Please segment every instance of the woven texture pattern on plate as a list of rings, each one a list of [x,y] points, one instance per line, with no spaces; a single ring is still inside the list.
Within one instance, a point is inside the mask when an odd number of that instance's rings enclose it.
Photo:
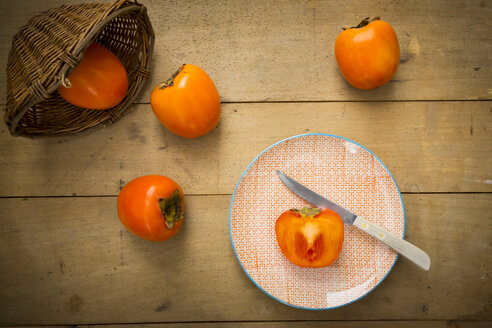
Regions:
[[[275,223],[281,213],[293,207],[300,208],[308,204],[282,184],[276,173],[277,168],[302,184],[398,236],[403,236],[404,226],[404,212],[399,191],[391,175],[381,162],[365,149],[348,140],[332,136],[315,134],[296,137],[282,142],[265,151],[251,165],[244,174],[237,188],[231,205],[230,224],[232,242],[238,258],[244,270],[257,285],[271,296],[289,305],[312,309],[325,309],[344,305],[365,295],[384,279],[396,259],[397,254],[390,248],[352,226],[345,225],[345,240],[339,257],[331,266],[316,269],[298,267],[285,258],[278,245],[275,233]]]
[[[150,73],[150,68],[155,36],[145,7],[135,1],[118,0],[110,3],[91,3],[75,5],[67,5],[47,10],[31,18],[25,26],[21,27],[18,33],[14,36],[8,58],[7,71],[7,101],[4,119],[12,134],[25,136],[76,133],[105,122],[115,122],[133,102]],[[113,108],[105,110],[93,110],[81,108],[67,103],[56,91],[61,84],[68,85],[67,77],[80,61],[83,53],[87,48],[94,41],[104,46],[120,59],[128,72],[129,88],[126,96],[121,103]]]

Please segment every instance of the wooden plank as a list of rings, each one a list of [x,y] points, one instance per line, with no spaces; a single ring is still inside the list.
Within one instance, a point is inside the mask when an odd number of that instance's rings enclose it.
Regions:
[[[140,105],[116,124],[78,136],[31,139],[11,137],[4,126],[0,126],[0,168],[0,196],[55,195],[116,195],[123,184],[138,176],[148,174],[162,174],[175,179],[188,194],[230,194],[245,168],[261,151],[284,138],[304,133],[317,132],[329,133],[349,138],[366,146],[387,165],[403,192],[492,192],[492,182],[490,173],[492,144],[491,140],[492,120],[491,102],[386,102],[382,103],[300,103],[224,104],[221,120],[217,129],[202,138],[190,140],[173,135],[159,123],[148,105]]]
[[[451,327],[464,328],[490,328],[491,322],[483,321],[474,322],[468,321],[356,321],[311,321],[287,322],[258,322],[208,323],[201,323],[198,325],[195,323],[180,323],[144,325],[143,328],[187,328],[191,327],[216,328],[295,328],[355,328],[359,327],[370,328],[413,328],[417,327],[422,328],[447,328]],[[119,328],[121,325],[114,326],[112,325],[107,328]],[[134,325],[127,325],[123,328],[130,328]]]
[[[122,228],[116,216],[116,199],[112,197],[70,197],[58,198],[0,199],[0,291],[0,320],[2,325],[14,325],[117,323],[202,321],[337,320],[492,320],[491,253],[492,194],[413,194],[404,196],[407,217],[406,238],[426,250],[433,260],[430,272],[423,271],[401,257],[384,282],[366,297],[350,305],[328,311],[306,311],[284,305],[263,294],[245,275],[235,259],[230,243],[227,220],[230,196],[187,196],[185,225],[176,237],[164,243],[151,243],[135,237]]]
[[[231,0],[223,2],[209,2],[204,0],[191,3],[184,1],[145,1],[156,33],[156,42],[153,73],[149,85],[138,101],[148,103],[152,85],[169,77],[182,63],[192,63],[203,67],[216,83],[223,102],[248,101],[351,100],[411,100],[492,99],[491,67],[492,40],[489,32],[492,28],[490,17],[492,3],[488,1],[380,1],[368,7],[362,0],[341,3],[332,1],[283,1],[281,5],[275,1],[249,1]],[[357,24],[364,16],[380,16],[393,25],[399,38],[401,53],[401,64],[393,82],[375,91],[360,91],[349,86],[340,75],[334,56],[334,42],[342,27]],[[60,0],[36,1],[22,0],[13,5],[7,1],[0,2],[0,20],[3,26],[0,30],[0,70],[5,71],[7,55],[13,34],[34,14],[44,9],[58,6],[63,3],[76,3],[80,0]],[[5,85],[5,74],[0,74],[0,85]],[[1,104],[6,101],[2,93]]]
[[[360,327],[369,328],[413,328],[417,327],[422,328],[447,328],[451,327],[458,328],[490,328],[492,321],[392,321],[303,321],[289,322],[285,321],[275,322],[218,322],[208,323],[204,322],[196,323],[169,323],[147,324],[137,324],[141,328],[188,328],[192,327],[211,328],[305,328],[319,328],[323,327],[330,328],[356,328]],[[136,324],[119,324],[117,325],[105,325],[101,326],[95,325],[77,325],[77,327],[84,328],[98,328],[102,327],[113,328],[129,328],[136,327]],[[72,328],[72,326],[42,326],[46,328]],[[16,328],[35,328],[39,326],[15,326]],[[13,328],[15,327],[4,327],[7,328]]]

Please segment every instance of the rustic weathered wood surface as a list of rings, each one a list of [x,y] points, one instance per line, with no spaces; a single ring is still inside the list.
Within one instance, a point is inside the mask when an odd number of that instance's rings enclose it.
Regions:
[[[298,321],[264,322],[236,322],[190,323],[177,323],[139,324],[138,326],[144,328],[189,328],[198,326],[205,328],[291,328],[356,328],[360,327],[369,328],[413,328],[417,327],[422,328],[490,328],[490,322],[486,321],[443,321],[439,320],[433,321],[396,321],[392,320],[384,321],[334,321]],[[120,325],[111,325],[97,326],[80,325],[77,327],[95,327],[100,328],[104,327],[111,328],[132,328],[136,325],[122,324]],[[73,328],[73,326],[42,326],[48,328],[54,327],[63,328]],[[14,326],[18,328],[33,328],[37,326]]]
[[[188,196],[186,224],[177,236],[165,243],[151,243],[133,236],[122,227],[116,216],[116,197],[100,197],[0,199],[0,215],[2,222],[0,233],[0,267],[9,269],[0,272],[0,307],[4,312],[3,321],[8,324],[54,324],[200,321],[315,320],[388,320],[435,320],[490,319],[490,273],[492,269],[490,237],[491,219],[490,208],[492,194],[418,195],[404,195],[407,218],[406,239],[425,249],[433,260],[430,272],[423,271],[405,259],[400,258],[391,273],[377,289],[354,304],[329,311],[309,311],[291,308],[269,298],[249,281],[236,261],[230,243],[227,225],[230,195]]]
[[[146,322],[146,328],[227,327],[490,327],[492,323],[492,71],[492,3],[488,1],[382,1],[375,3],[360,1],[151,1],[145,1],[157,35],[152,77],[134,109],[117,123],[76,136],[29,139],[11,137],[3,124],[0,128],[0,326],[39,325],[99,325],[129,328]],[[407,221],[405,238],[426,250],[433,260],[430,272],[423,272],[401,257],[385,281],[367,296],[349,306],[327,311],[306,311],[285,306],[263,294],[243,273],[232,251],[228,230],[228,211],[233,189],[243,170],[260,151],[285,137],[308,132],[323,132],[347,137],[371,149],[389,168],[403,192]],[[183,62],[201,65],[215,81],[224,103],[219,127],[203,138],[188,140],[172,135],[155,119],[148,103],[153,83],[166,78]],[[342,26],[350,25],[369,15],[380,15],[393,25],[400,39],[402,61],[394,81],[375,91],[360,91],[348,86],[338,72],[333,53],[334,41]],[[186,194],[186,222],[178,236],[164,243],[151,243],[134,237],[121,226],[116,215],[116,197],[123,184],[143,174],[165,174],[179,182]],[[0,69],[4,72],[12,35],[33,15],[44,9],[80,0],[15,1],[0,0]],[[5,74],[0,74],[1,104],[5,102]]]
[[[140,105],[116,124],[77,136],[38,139],[10,138],[6,125],[0,126],[0,146],[5,155],[0,158],[0,166],[9,171],[0,181],[0,196],[116,195],[123,184],[139,175],[163,172],[175,177],[188,194],[231,194],[241,173],[257,154],[272,144],[289,136],[312,132],[321,132],[343,136],[363,144],[376,154],[389,168],[403,192],[492,192],[492,183],[490,174],[492,145],[490,136],[492,129],[492,101],[460,102],[373,102],[311,103],[225,104],[222,109],[222,117],[218,128],[201,139],[185,140],[171,133],[158,122],[149,105]]]
[[[214,80],[220,92],[222,100],[228,102],[244,101],[381,100],[423,100],[490,99],[492,95],[490,57],[492,50],[489,33],[492,2],[485,0],[453,1],[382,1],[371,3],[360,1],[242,1],[234,0],[209,2],[204,1],[145,1],[156,35],[156,48],[150,85],[167,78],[183,63],[193,63],[205,68]],[[393,81],[380,89],[362,93],[350,87],[339,74],[334,57],[334,42],[342,27],[356,25],[364,17],[378,15],[392,24],[399,37],[401,52],[401,65]],[[78,3],[82,0],[15,1],[15,6],[11,1],[3,0],[0,4],[2,18],[0,67],[5,67],[11,37],[32,15],[46,8],[58,6],[62,3]],[[147,103],[152,88],[147,88],[139,101]],[[4,83],[5,75],[1,74],[0,82]]]

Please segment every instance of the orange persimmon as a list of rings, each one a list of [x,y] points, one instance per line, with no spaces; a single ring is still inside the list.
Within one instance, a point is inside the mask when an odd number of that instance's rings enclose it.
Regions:
[[[135,179],[125,185],[120,192],[117,201],[117,205],[118,215],[121,222],[129,231],[144,239],[152,241],[161,241],[166,240],[174,236],[180,229],[184,220],[184,198],[183,193],[179,185],[171,179],[167,177],[158,175],[147,175]]]
[[[325,267],[333,263],[338,257],[341,251],[344,238],[344,224],[340,216],[332,210],[326,209],[315,208],[307,206],[301,209],[292,209],[287,211],[280,215],[276,222],[275,230],[278,243],[283,254],[293,263],[302,267],[311,267],[316,268]]]
[[[74,69],[68,77],[70,83],[70,87],[60,86],[58,89],[59,94],[68,102],[79,107],[99,110],[112,108],[120,103],[126,95],[129,83],[126,69],[122,63],[111,51],[96,43],[93,43],[84,51],[82,59],[78,66]]]
[[[378,17],[370,21],[367,17],[356,27],[345,29],[337,38],[335,44],[335,56],[340,70],[345,79],[353,86],[360,89],[372,89],[383,85],[387,83],[393,78],[397,71],[400,58],[400,50],[397,36],[392,26]]]
[[[155,87],[151,95],[150,103],[153,111],[161,123],[173,133],[186,138],[196,138],[204,135],[212,130],[218,123],[221,111],[221,103],[218,91],[211,78],[200,67],[189,64],[185,64],[169,79],[165,82],[161,83]]]

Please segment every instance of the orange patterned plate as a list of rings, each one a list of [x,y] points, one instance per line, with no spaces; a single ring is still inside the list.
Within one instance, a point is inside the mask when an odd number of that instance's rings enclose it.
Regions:
[[[328,134],[306,134],[288,138],[273,145],[261,153],[247,168],[237,184],[230,207],[229,224],[231,241],[237,258],[247,276],[264,292],[282,303],[296,307],[317,310],[334,308],[354,302],[371,292],[388,275],[397,259],[397,253],[382,243],[352,226],[345,225],[345,238],[340,257],[331,265],[324,268],[303,268],[295,265],[285,258],[278,245],[274,229],[276,220],[282,212],[294,207],[309,205],[283,185],[276,173],[278,169],[307,187],[392,233],[403,238],[405,221],[403,204],[399,190],[391,174],[382,162],[366,148],[348,139]]]

